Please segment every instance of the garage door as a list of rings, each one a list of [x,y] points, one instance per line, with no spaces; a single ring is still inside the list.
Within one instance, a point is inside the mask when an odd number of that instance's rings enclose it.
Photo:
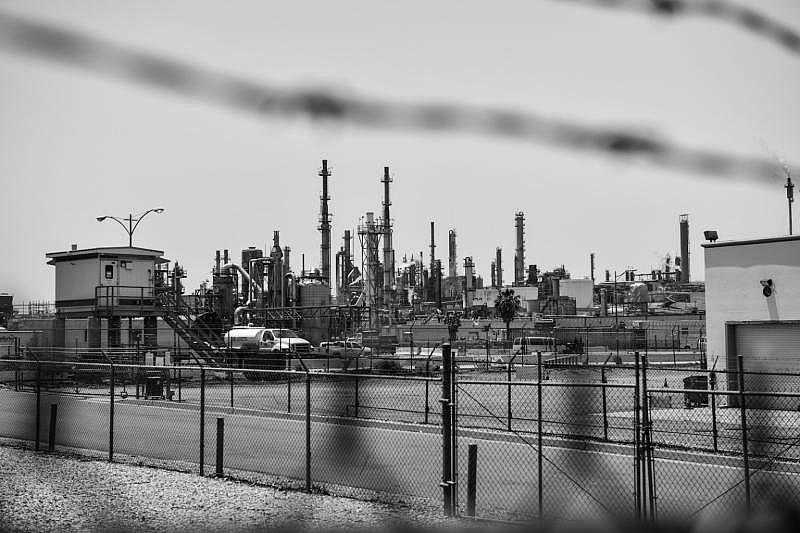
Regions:
[[[800,354],[800,324],[795,323],[775,324],[744,324],[735,326],[736,355],[742,355],[745,371],[745,390],[781,392],[800,392]],[[748,404],[754,407],[797,409],[800,399],[796,398],[777,399],[764,397],[754,397],[748,399]],[[748,374],[752,372],[769,374]],[[729,359],[729,364],[737,364]]]

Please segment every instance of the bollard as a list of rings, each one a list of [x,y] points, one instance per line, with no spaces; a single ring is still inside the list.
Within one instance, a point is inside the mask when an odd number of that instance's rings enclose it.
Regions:
[[[41,422],[41,378],[40,363],[37,359],[36,382],[36,413],[35,417],[36,421],[35,436],[35,450],[39,452],[41,438],[40,434]]]
[[[216,476],[223,476],[223,461],[224,439],[224,417],[218,417],[217,420],[216,457]]]
[[[48,446],[48,451],[54,451],[55,447],[56,435],[57,409],[57,404],[51,404],[49,425]]]
[[[477,473],[477,444],[468,444],[468,458],[467,499],[466,510],[467,516],[474,517],[475,515],[476,499],[476,491],[477,481],[476,477]]]
[[[357,373],[354,376],[354,385],[355,389],[354,394],[354,414],[355,418],[359,418],[359,377]]]
[[[746,418],[746,404],[744,390],[744,377],[743,356],[738,354],[738,372],[739,396],[741,415],[742,445],[744,476],[745,485],[746,513],[750,514],[751,501],[750,488],[750,475],[748,451],[747,421]]]
[[[234,407],[234,376],[233,371],[232,369],[229,373],[230,381],[230,408],[233,409]]]
[[[428,424],[429,422],[429,380],[425,380],[425,396],[424,419],[424,424]]]

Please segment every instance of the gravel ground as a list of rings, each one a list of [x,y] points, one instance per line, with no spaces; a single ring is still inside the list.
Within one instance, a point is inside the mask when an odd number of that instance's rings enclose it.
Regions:
[[[311,494],[221,478],[201,477],[194,474],[123,464],[113,464],[96,459],[66,454],[45,454],[18,447],[0,446],[0,531],[134,531],[138,532],[191,531],[248,531],[278,528],[312,530],[434,528],[438,530],[460,528],[466,524],[442,518],[441,511],[416,508],[404,503],[386,504],[320,494]]]

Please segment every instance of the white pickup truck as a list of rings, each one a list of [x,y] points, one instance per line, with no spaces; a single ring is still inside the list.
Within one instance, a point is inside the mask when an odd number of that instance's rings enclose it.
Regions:
[[[260,350],[268,350],[274,352],[291,352],[302,354],[310,352],[312,347],[310,342],[300,337],[293,331],[289,329],[275,329],[256,327],[234,327],[225,334],[224,338],[226,346],[235,349],[239,349],[246,343],[257,344]]]

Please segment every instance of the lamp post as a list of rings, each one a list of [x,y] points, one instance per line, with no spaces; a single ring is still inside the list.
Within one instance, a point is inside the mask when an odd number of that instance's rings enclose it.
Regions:
[[[155,209],[150,209],[140,214],[135,216],[130,213],[128,218],[123,218],[111,216],[103,216],[95,218],[99,222],[109,219],[113,220],[120,224],[129,236],[129,247],[132,247],[132,235],[142,219],[148,214],[152,212],[161,213],[165,210],[162,208],[153,208]]]

